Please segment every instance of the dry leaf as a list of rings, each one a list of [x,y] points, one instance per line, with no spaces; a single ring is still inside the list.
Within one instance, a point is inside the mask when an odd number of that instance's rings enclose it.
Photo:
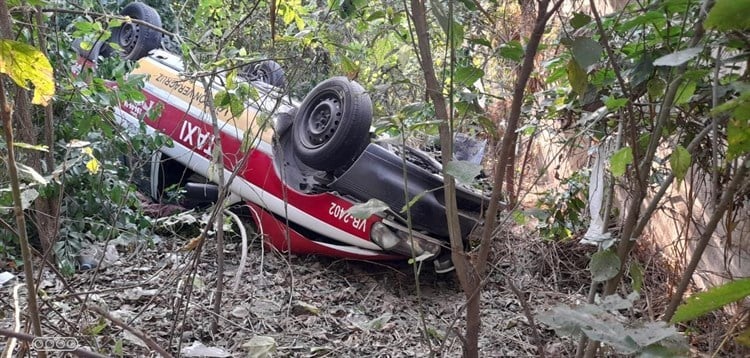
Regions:
[[[201,244],[202,244],[203,239],[203,235],[200,235],[192,239],[182,248],[181,247],[181,251],[190,251],[194,250]]]

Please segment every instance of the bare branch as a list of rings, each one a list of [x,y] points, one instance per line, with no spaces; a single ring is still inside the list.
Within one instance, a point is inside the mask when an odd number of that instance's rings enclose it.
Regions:
[[[173,356],[165,350],[149,337],[139,330],[118,319],[114,317],[108,312],[101,308],[96,306],[92,306],[88,305],[86,309],[97,313],[117,326],[120,327],[129,332],[144,342],[149,348],[153,350],[159,354],[163,357],[167,357],[171,358]]]

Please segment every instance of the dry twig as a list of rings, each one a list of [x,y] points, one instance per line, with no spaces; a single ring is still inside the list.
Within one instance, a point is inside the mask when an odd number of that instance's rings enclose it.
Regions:
[[[171,358],[173,356],[161,347],[152,339],[139,330],[114,317],[108,312],[101,308],[96,306],[86,306],[86,309],[93,311],[110,321],[114,324],[122,328],[131,333],[140,339],[150,348],[158,353],[163,357],[167,357]]]

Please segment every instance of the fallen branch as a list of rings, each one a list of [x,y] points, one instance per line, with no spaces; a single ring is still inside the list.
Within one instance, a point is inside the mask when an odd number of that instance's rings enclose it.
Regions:
[[[241,282],[241,279],[247,259],[248,243],[247,232],[239,216],[229,210],[225,210],[225,214],[231,218],[238,226],[241,238],[241,256],[239,265],[235,274],[235,279],[232,288],[233,291],[237,291]]]
[[[21,313],[19,298],[19,289],[25,284],[16,284],[13,290],[14,319],[14,332],[19,332],[21,327],[20,320],[20,311]],[[4,352],[3,356],[7,358],[11,358],[14,349],[17,344],[17,340],[15,337],[11,337],[8,343]]]
[[[156,342],[139,330],[118,319],[114,317],[108,312],[99,307],[95,306],[86,306],[87,310],[93,311],[110,321],[117,326],[118,326],[134,335],[145,343],[151,349],[159,354],[163,357],[172,357],[172,355],[162,348]]]
[[[528,303],[523,294],[514,284],[510,278],[507,278],[506,281],[509,287],[517,297],[522,307],[524,313],[532,330],[532,336],[537,347],[537,353],[538,357],[544,358],[545,356],[544,345],[540,335],[532,313]]]

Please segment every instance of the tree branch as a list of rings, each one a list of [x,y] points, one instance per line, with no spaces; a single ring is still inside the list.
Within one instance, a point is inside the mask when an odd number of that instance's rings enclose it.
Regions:
[[[85,309],[95,312],[111,322],[117,326],[131,333],[138,338],[144,342],[149,348],[153,350],[159,354],[163,357],[171,358],[173,356],[165,350],[149,337],[139,330],[114,317],[108,312],[101,308],[96,306],[92,306],[88,305]]]
[[[21,197],[20,184],[15,157],[14,140],[12,118],[12,110],[6,95],[7,91],[4,85],[4,76],[0,76],[0,120],[4,131],[8,158],[6,162],[14,206],[14,214],[18,228],[17,232],[23,260],[23,267],[27,290],[27,302],[33,331],[36,336],[42,336],[42,332],[34,276],[33,264],[26,228],[26,224]],[[8,39],[12,38],[11,18],[5,0],[0,0],[0,39]],[[38,352],[40,357],[45,358],[47,352]]]
[[[685,292],[692,279],[693,274],[701,260],[702,256],[712,237],[720,221],[734,200],[735,194],[744,192],[750,187],[750,183],[747,179],[748,166],[750,166],[750,159],[745,159],[740,165],[735,174],[732,180],[724,190],[724,192],[698,242],[693,252],[689,263],[685,270],[664,314],[663,320],[668,322],[672,317],[680,303]]]
[[[503,183],[507,169],[504,160],[513,149],[510,144],[515,143],[520,120],[521,110],[528,81],[534,68],[534,60],[540,43],[545,31],[546,23],[552,13],[556,12],[564,0],[558,0],[548,12],[549,0],[540,0],[535,26],[527,44],[522,65],[514,89],[510,113],[504,135],[502,139],[500,151],[497,156],[498,160],[494,167],[493,186],[489,206],[486,213],[476,265],[480,277],[486,271],[492,236],[496,223]]]

